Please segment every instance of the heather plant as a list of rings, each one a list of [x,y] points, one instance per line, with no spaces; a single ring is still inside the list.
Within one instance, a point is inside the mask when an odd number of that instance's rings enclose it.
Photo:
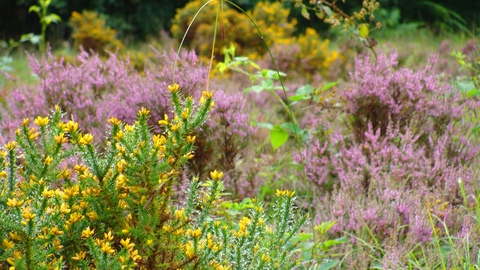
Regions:
[[[177,59],[177,54],[153,50],[154,58],[147,64],[143,75],[131,68],[128,60],[119,59],[117,54],[110,54],[109,59],[103,60],[96,54],[91,55],[84,51],[78,55],[76,63],[66,63],[49,53],[40,62],[30,55],[30,65],[33,71],[40,79],[40,84],[30,85],[15,89],[8,98],[9,108],[5,111],[2,126],[5,139],[14,137],[15,126],[20,124],[22,120],[30,115],[39,115],[48,113],[48,108],[57,105],[97,139],[109,130],[101,124],[114,115],[122,121],[129,123],[135,121],[136,111],[143,107],[151,108],[149,124],[154,126],[154,133],[164,132],[150,119],[171,119],[173,108],[168,97],[167,85],[170,80],[183,84],[182,91],[186,94],[198,99],[201,95],[201,90],[207,79],[207,70],[199,61],[193,52],[182,51]],[[216,162],[226,174],[225,180],[228,190],[244,191],[241,196],[253,196],[259,184],[253,181],[256,175],[253,168],[246,163],[241,167],[238,161],[248,154],[246,150],[254,130],[250,125],[248,106],[240,93],[228,94],[222,91],[216,91],[219,99],[207,123],[201,126],[202,131],[197,137],[197,156],[190,165],[190,175],[206,176]],[[178,73],[172,75],[171,68],[175,60],[179,60]],[[250,173],[242,173],[240,168],[249,167]]]
[[[291,259],[295,246],[294,237],[306,221],[307,216],[297,217],[293,202],[295,192],[286,190],[277,190],[272,210],[274,214],[266,216],[263,205],[255,201],[249,214],[231,224],[215,214],[221,202],[223,172],[210,172],[209,181],[201,182],[194,177],[181,203],[174,203],[173,191],[186,164],[194,155],[195,129],[204,122],[213,105],[213,92],[204,91],[199,103],[195,104],[192,98],[184,96],[178,85],[174,84],[168,87],[173,105],[174,118],[157,121],[159,126],[166,132],[158,135],[152,134],[148,121],[151,112],[143,107],[138,113],[136,121],[130,124],[113,117],[109,119],[110,131],[104,137],[106,150],[98,149],[91,133],[85,133],[77,122],[63,119],[63,113],[58,105],[50,117],[36,117],[32,127],[30,118],[25,118],[16,132],[16,139],[7,143],[1,151],[1,203],[0,236],[2,243],[0,250],[1,266],[22,269],[79,268],[128,269],[205,269],[209,267],[219,269],[269,269],[273,268],[292,269],[300,262]]]
[[[79,48],[81,47],[88,52],[92,50],[104,56],[108,56],[108,51],[113,51],[122,50],[124,46],[120,40],[116,39],[116,31],[110,28],[105,26],[105,20],[98,14],[92,11],[88,11],[84,10],[81,14],[75,11],[72,13],[69,21],[73,31],[72,36],[75,48]]]
[[[476,212],[473,207],[476,190],[473,166],[478,158],[479,147],[468,135],[472,124],[461,119],[468,119],[475,105],[432,74],[430,66],[418,73],[405,68],[396,70],[392,68],[396,65],[395,54],[389,58],[380,54],[375,62],[369,62],[368,58],[356,61],[357,69],[351,74],[353,86],[344,94],[346,101],[345,130],[336,130],[327,134],[320,132],[313,137],[301,154],[293,156],[297,161],[308,160],[302,168],[306,179],[317,185],[323,197],[316,210],[321,220],[337,220],[331,232],[350,235],[351,242],[343,248],[366,250],[372,255],[367,257],[352,253],[345,257],[344,267],[365,267],[402,268],[413,265],[436,268],[443,265],[448,268],[459,264],[466,255],[470,259],[476,251],[473,239],[464,250],[453,249],[452,241],[461,241],[475,238],[474,220]],[[439,247],[448,250],[439,253]]]

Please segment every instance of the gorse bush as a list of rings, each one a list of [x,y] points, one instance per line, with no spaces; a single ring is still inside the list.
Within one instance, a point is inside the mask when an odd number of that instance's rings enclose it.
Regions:
[[[215,17],[211,15],[216,13],[219,5],[223,6],[219,16],[219,23],[217,29],[217,37],[215,49],[216,56],[220,58],[222,48],[233,45],[238,49],[239,55],[262,55],[266,53],[266,49],[262,39],[259,36],[254,26],[245,15],[231,7],[226,3],[217,5],[212,3],[207,5],[198,15],[192,25],[187,34],[183,45],[187,48],[195,50],[199,55],[206,56],[210,55],[212,48],[214,31]],[[265,41],[270,45],[276,41],[291,37],[295,29],[296,20],[288,21],[289,10],[284,8],[281,3],[259,2],[252,11],[248,13],[257,24],[262,32]],[[175,40],[181,41],[188,27],[196,13],[208,1],[202,0],[196,0],[189,3],[183,8],[178,10],[172,24],[171,32]]]
[[[103,123],[113,116],[124,122],[130,123],[135,121],[136,112],[143,107],[151,108],[149,124],[154,126],[154,132],[159,134],[163,131],[151,119],[173,118],[172,106],[167,89],[168,83],[174,81],[182,85],[182,92],[198,99],[201,95],[201,90],[207,79],[207,69],[199,61],[194,52],[182,51],[179,56],[176,75],[172,74],[171,70],[176,57],[175,53],[152,51],[155,55],[147,65],[142,75],[132,68],[128,60],[122,60],[115,54],[111,54],[105,61],[97,55],[83,51],[77,55],[75,64],[67,63],[49,53],[39,61],[30,55],[29,63],[32,70],[40,79],[40,83],[15,89],[7,99],[9,106],[3,110],[2,133],[5,141],[13,138],[16,128],[23,120],[31,115],[46,115],[51,107],[58,105],[68,116],[75,120],[83,127],[84,131],[92,134],[96,140],[102,137],[108,130]],[[207,123],[201,126],[204,131],[197,136],[197,154],[190,166],[191,174],[205,176],[213,169],[222,169],[226,175],[225,180],[229,190],[236,185],[249,186],[241,178],[236,161],[243,155],[253,133],[248,114],[248,107],[241,94],[229,94],[220,90],[215,93],[219,99]],[[248,196],[253,196],[256,189],[254,184],[250,191],[244,190]],[[221,163],[218,168],[212,168],[217,161]]]
[[[87,269],[91,268],[110,269],[252,269],[293,268],[297,263],[290,260],[294,246],[291,240],[306,220],[305,216],[298,219],[293,211],[294,191],[277,191],[273,215],[267,217],[261,204],[255,203],[251,213],[241,218],[235,226],[214,215],[221,201],[223,172],[211,171],[209,181],[201,182],[195,177],[191,182],[185,197],[180,203],[176,203],[173,194],[185,164],[194,157],[195,129],[203,123],[214,105],[212,100],[213,92],[204,91],[198,105],[189,97],[184,97],[178,85],[168,86],[175,116],[158,121],[157,125],[164,131],[163,135],[152,134],[148,121],[151,112],[144,108],[139,111],[135,122],[127,124],[114,117],[109,119],[110,131],[104,138],[105,150],[100,150],[94,142],[92,134],[83,132],[78,123],[71,120],[63,121],[61,109],[57,106],[51,117],[36,117],[32,126],[28,117],[24,119],[17,131],[15,141],[8,142],[0,152],[1,195],[0,210],[0,257],[2,267],[14,267],[18,269]]]
[[[92,50],[104,56],[108,56],[107,50],[112,52],[123,49],[123,43],[115,37],[116,31],[105,25],[105,20],[96,13],[92,11],[83,11],[82,13],[74,12],[72,14],[69,21],[73,31],[72,36],[74,43],[74,47],[78,48],[81,46],[84,50],[88,51]]]
[[[320,36],[316,30],[311,28],[307,28],[304,34],[301,34],[297,37],[292,37],[276,40],[272,46],[272,53],[275,57],[277,66],[280,70],[289,71],[288,73],[296,76],[298,75],[311,77],[317,75],[321,75],[328,78],[331,78],[330,70],[335,63],[336,62],[344,63],[343,57],[336,51],[329,48],[330,41],[328,39],[322,40]],[[269,68],[274,68],[270,63]]]

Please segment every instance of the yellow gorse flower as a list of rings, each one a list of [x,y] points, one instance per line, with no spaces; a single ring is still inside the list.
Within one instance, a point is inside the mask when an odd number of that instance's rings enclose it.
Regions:
[[[171,93],[175,93],[178,92],[179,88],[179,85],[176,83],[172,84],[174,85],[170,85],[169,84],[168,89]]]
[[[158,123],[159,125],[163,126],[167,126],[168,124],[169,119],[167,114],[164,114],[164,118],[163,120],[159,120]]]
[[[110,255],[115,253],[115,250],[111,247],[109,242],[105,242],[101,244],[101,250],[103,253],[110,254]]]
[[[32,220],[36,215],[36,214],[31,213],[29,209],[25,208],[23,211],[22,216],[25,220],[26,221],[28,222]]]
[[[64,135],[64,133],[60,133],[62,134],[56,135],[55,134],[54,139],[57,144],[63,144],[68,142],[68,137],[67,139]]]
[[[114,126],[118,126],[121,125],[122,121],[114,117],[111,117],[111,118],[107,120],[110,124]]]
[[[277,188],[276,192],[276,196],[279,197],[286,197],[284,196],[292,198],[294,196],[295,192],[296,191],[282,190],[278,190]]]
[[[40,127],[43,127],[47,125],[49,121],[48,117],[42,117],[38,116],[34,121],[35,124]]]
[[[30,119],[28,118],[24,118],[21,124],[23,126],[27,126],[29,123]]]
[[[16,148],[17,144],[17,142],[15,141],[11,141],[13,142],[9,142],[4,145],[4,146],[7,150],[12,151]]]
[[[196,136],[187,136],[186,139],[187,143],[189,143],[193,144],[195,142],[196,138]]]
[[[81,137],[80,135],[79,142],[78,140],[79,145],[87,145],[91,144],[91,143],[93,140],[93,135],[89,133],[82,135]]]
[[[92,230],[91,231],[90,227],[88,227],[82,231],[82,233],[81,237],[83,238],[87,238],[91,237],[94,233],[94,229]]]
[[[223,172],[218,172],[217,170],[213,170],[215,171],[210,172],[211,179],[215,181],[220,181],[223,176]]]
[[[151,111],[143,107],[138,111],[139,116],[148,116],[150,112]]]
[[[207,99],[212,98],[214,94],[214,91],[203,91],[202,94],[203,97]]]
[[[134,243],[130,243],[130,238],[126,238],[128,239],[123,239],[120,241],[121,245],[129,251],[132,251],[135,246],[135,244]]]
[[[77,252],[73,258],[72,256],[72,260],[79,261],[80,261],[84,259],[85,259],[86,256],[86,252],[82,251],[81,250],[78,254]]]
[[[9,239],[3,239],[2,244],[3,248],[6,250],[10,249],[14,247],[14,242],[12,241],[7,240]]]
[[[24,202],[24,200],[17,201],[17,199],[15,198],[11,199],[7,199],[7,206],[12,207],[12,208],[21,206]]]
[[[63,131],[66,132],[72,133],[78,130],[79,126],[78,123],[73,121],[69,121],[69,122],[63,124],[62,127]]]

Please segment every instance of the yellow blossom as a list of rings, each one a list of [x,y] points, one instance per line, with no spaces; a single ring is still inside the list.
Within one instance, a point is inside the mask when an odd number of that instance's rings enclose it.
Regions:
[[[64,190],[64,193],[62,197],[64,200],[68,200],[69,198],[73,198],[79,195],[80,193],[79,186],[77,185],[75,185],[69,188],[65,188]]]
[[[110,230],[108,233],[104,233],[104,239],[110,241],[114,240],[113,239],[112,233]]]
[[[15,198],[11,199],[7,199],[7,206],[14,208],[13,207],[21,206],[24,202],[24,200],[17,201],[17,199]]]
[[[64,132],[67,132],[72,133],[78,130],[79,126],[77,122],[71,121],[68,122],[63,124],[62,127]]]
[[[164,120],[160,120],[159,119],[158,124],[162,126],[166,126],[168,125],[168,121],[169,119],[167,114],[164,114]]]
[[[49,121],[48,117],[41,118],[43,117],[38,116],[34,121],[35,124],[40,127],[43,127],[47,125]]]
[[[9,235],[12,240],[16,241],[20,241],[21,239],[21,238],[16,231],[14,232],[9,232]]]
[[[187,136],[186,139],[187,143],[193,144],[195,142],[196,138],[196,136]]]
[[[69,207],[66,203],[62,203],[60,206],[60,211],[62,214],[66,214],[71,212],[71,209]]]
[[[75,212],[71,214],[69,220],[67,222],[68,224],[72,224],[77,222],[78,221],[82,219],[84,219],[84,217],[81,213]]]
[[[114,117],[112,117],[107,120],[111,125],[115,126],[119,126],[122,122],[122,121]]]
[[[202,91],[202,96],[207,99],[212,98],[214,94],[214,91]]]
[[[124,132],[121,130],[119,130],[116,134],[114,138],[114,139],[118,141],[122,139],[124,135]]]
[[[179,85],[176,83],[174,83],[173,86],[171,85],[168,86],[168,90],[172,93],[174,93],[178,92],[179,88]]]
[[[26,208],[23,210],[22,217],[25,218],[26,222],[28,222],[33,219],[36,215],[36,214],[31,213],[29,209],[27,208]]]
[[[146,243],[148,246],[152,246],[153,244],[153,240],[149,239],[148,239]]]
[[[177,124],[170,124],[170,129],[173,131],[177,131],[182,126],[182,122],[178,122]]]
[[[79,142],[78,140],[79,145],[87,145],[91,144],[91,143],[93,140],[93,135],[89,133],[85,134],[84,135],[79,137]]]
[[[151,111],[143,107],[138,111],[139,116],[148,116],[150,112]]]
[[[52,228],[51,227],[50,233],[53,235],[63,235],[64,233],[64,231],[59,230],[57,226],[56,226]]]
[[[29,124],[29,120],[31,119],[28,118],[24,118],[22,121],[21,125],[25,127],[26,126]]]
[[[90,227],[88,227],[82,231],[82,233],[81,237],[83,238],[87,238],[91,237],[94,233],[94,229],[92,230],[91,231]]]
[[[81,250],[78,254],[77,252],[73,258],[72,256],[72,260],[79,261],[80,261],[84,259],[85,259],[86,256],[86,252],[82,251]]]
[[[218,172],[217,170],[213,170],[215,171],[210,172],[210,177],[211,175],[212,180],[216,181],[220,181],[220,180],[223,176],[223,172]]]
[[[17,144],[17,142],[15,141],[11,141],[13,142],[9,142],[3,146],[7,149],[7,150],[12,151],[16,148]]]
[[[184,209],[175,210],[175,215],[178,220],[183,220],[183,216],[184,216],[185,209],[183,208]]]
[[[186,108],[181,114],[181,115],[183,119],[187,119],[189,115],[189,108]]]
[[[48,166],[53,162],[53,157],[49,156],[48,155],[45,159],[44,163],[47,167]]]
[[[130,243],[130,238],[126,238],[128,239],[122,239],[120,242],[121,245],[129,251],[134,250],[132,249],[136,246],[135,245],[134,243]]]
[[[269,262],[271,260],[266,254],[262,254],[262,258],[261,256],[262,261],[267,262]]]
[[[117,162],[116,167],[116,171],[120,173],[124,172],[127,166],[127,162],[123,159],[121,159],[121,160]]]
[[[125,126],[125,131],[128,132],[133,132],[135,128],[135,125],[131,125],[127,124]]]
[[[103,242],[101,246],[101,250],[103,253],[110,254],[110,255],[115,253],[115,250],[111,247],[109,242]]]
[[[32,128],[28,130],[28,139],[31,140],[35,140],[39,135],[40,134],[36,132],[35,129]]]
[[[63,135],[66,133],[60,133],[59,135],[55,135],[54,138],[55,142],[58,144],[63,144],[68,142],[68,138],[67,138]]]
[[[138,262],[142,260],[142,257],[138,254],[138,250],[135,250],[130,252],[130,257],[134,262]]]
[[[14,247],[14,242],[12,241],[7,240],[9,239],[3,239],[2,245],[5,250],[6,250],[10,249]]]
[[[0,157],[5,158],[6,157],[8,153],[4,150],[0,150]]]
[[[189,152],[186,154],[182,156],[188,159],[190,159],[194,158],[194,154],[193,156],[192,152]]]
[[[194,246],[192,241],[188,241],[187,243],[183,245],[183,251],[184,251],[186,256],[190,259],[194,258],[195,256]]]
[[[87,217],[91,219],[92,220],[97,220],[98,218],[98,214],[94,211],[90,211],[92,212],[88,212],[86,213]]]
[[[277,188],[276,192],[276,196],[279,197],[285,197],[283,196],[289,197],[293,197],[295,193],[295,191],[283,190],[278,190]]]

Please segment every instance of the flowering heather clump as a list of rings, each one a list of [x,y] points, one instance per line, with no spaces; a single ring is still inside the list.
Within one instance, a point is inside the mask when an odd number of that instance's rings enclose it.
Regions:
[[[368,57],[363,61],[357,60],[357,70],[352,74],[353,84],[352,89],[345,93],[349,109],[346,113],[347,119],[351,119],[351,130],[343,134],[337,131],[321,138],[313,138],[294,160],[306,160],[304,170],[308,181],[318,184],[324,195],[316,210],[322,220],[337,220],[331,231],[335,233],[349,233],[353,236],[351,245],[358,247],[365,243],[376,244],[381,250],[389,250],[402,258],[407,258],[420,241],[423,245],[430,243],[436,232],[438,238],[448,235],[454,237],[476,237],[468,228],[473,220],[464,207],[474,205],[476,190],[473,173],[469,166],[478,160],[479,146],[468,138],[469,125],[458,120],[467,117],[474,104],[462,99],[450,86],[441,84],[428,67],[419,73],[406,69],[394,70],[396,56],[387,57],[380,55],[376,63],[370,63]],[[358,258],[352,256],[344,261],[348,267],[358,266]],[[397,269],[405,267],[406,259],[396,260],[398,264],[389,266]],[[406,248],[401,250],[391,247],[396,242]],[[465,197],[459,185],[459,179],[462,179]],[[390,263],[395,261],[378,255]]]
[[[203,131],[198,134],[197,142],[202,145],[198,151],[207,151],[208,153],[197,153],[198,158],[194,159],[192,163],[194,173],[203,175],[211,169],[210,167],[214,165],[226,173],[225,180],[226,188],[233,191],[237,196],[253,196],[257,190],[258,186],[248,181],[250,177],[247,172],[243,172],[249,168],[243,168],[249,164],[240,165],[242,159],[246,158],[247,153],[246,149],[254,130],[250,124],[248,104],[246,102],[244,95],[237,93],[230,94],[220,91],[216,91],[215,96],[215,106],[212,112],[210,119],[203,128]]]
[[[5,137],[12,138],[14,129],[25,117],[32,115],[45,115],[53,105],[58,105],[70,116],[77,121],[89,132],[98,138],[107,130],[102,124],[114,114],[121,120],[131,123],[135,117],[136,111],[143,107],[152,108],[152,119],[158,120],[171,111],[171,105],[168,100],[167,85],[173,81],[182,84],[182,90],[188,95],[200,96],[201,88],[206,79],[206,69],[200,65],[194,53],[185,51],[180,54],[176,75],[172,77],[172,70],[175,54],[156,52],[156,57],[152,60],[155,64],[148,65],[144,77],[131,68],[128,61],[121,60],[113,53],[105,62],[96,54],[91,55],[83,50],[77,57],[75,64],[65,63],[62,59],[58,60],[49,52],[40,62],[31,55],[29,64],[32,70],[41,80],[38,84],[25,86],[14,90],[7,100],[9,107],[3,115],[9,115],[3,118],[2,129]]]
[[[435,59],[431,60],[424,70],[416,72],[406,68],[397,69],[397,55],[393,54],[389,57],[381,53],[375,63],[371,62],[369,57],[362,59],[357,59],[355,71],[351,75],[353,87],[345,93],[350,114],[352,118],[352,128],[357,141],[364,141],[364,134],[367,130],[370,123],[374,130],[380,129],[383,136],[386,132],[387,126],[391,123],[398,124],[403,133],[408,125],[417,133],[433,134],[440,136],[445,132],[444,128],[459,119],[463,112],[464,107],[460,102],[460,97],[459,93],[446,84],[442,84],[431,70]]]
[[[166,113],[168,117],[172,117],[171,111],[172,111],[171,103],[168,99],[169,94],[163,89],[167,89],[167,85],[173,82],[177,83],[182,86],[182,91],[185,95],[200,98],[204,86],[207,78],[207,69],[199,61],[194,52],[182,51],[179,56],[175,74],[173,71],[174,63],[177,55],[173,52],[170,53],[155,51],[156,55],[146,67],[144,76],[140,77],[138,74],[134,74],[134,79],[139,79],[127,84],[119,85],[117,90],[106,95],[97,110],[97,116],[98,120],[107,119],[113,115],[126,122],[130,123],[134,120],[135,111],[142,107],[152,108],[151,111],[152,119],[163,119]]]

